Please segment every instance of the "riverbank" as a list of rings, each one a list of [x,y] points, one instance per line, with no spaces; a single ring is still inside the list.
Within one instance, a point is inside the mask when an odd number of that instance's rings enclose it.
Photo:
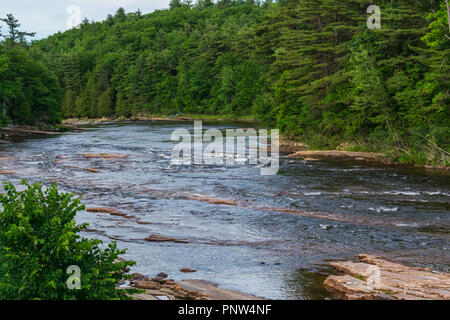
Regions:
[[[306,161],[348,161],[372,163],[376,165],[378,164],[416,168],[431,169],[433,170],[448,171],[450,167],[442,165],[417,164],[410,164],[402,163],[386,153],[378,152],[356,151],[351,151],[349,147],[345,147],[346,144],[342,144],[342,148],[338,150],[312,150],[307,144],[285,137],[281,136],[280,147],[280,152],[286,153],[289,157],[302,159]]]
[[[168,274],[160,273],[156,277],[151,278],[139,273],[133,273],[130,281],[122,285],[121,289],[132,288],[142,290],[142,292],[131,295],[132,300],[264,300],[258,297],[233,290],[220,289],[216,284],[211,282],[195,279],[178,281],[168,278]]]
[[[52,126],[45,125],[35,126],[19,125],[11,126],[0,128],[0,141],[11,138],[25,138],[33,136],[49,136],[58,135],[65,132],[72,131],[81,131],[81,128],[74,124],[64,124],[60,125]]]
[[[428,268],[412,267],[389,261],[381,257],[367,254],[359,254],[355,260],[347,261],[331,261],[327,263],[339,273],[328,275],[323,283],[324,288],[332,294],[333,299],[356,300],[450,300],[450,273],[438,272]],[[151,278],[139,273],[133,273],[130,280],[122,283],[120,289],[138,289],[142,292],[130,295],[133,300],[264,300],[260,297],[233,290],[221,289],[214,283],[196,279],[176,281],[169,278],[167,274],[161,273],[155,277]],[[187,268],[181,268],[192,272],[196,270]]]
[[[408,164],[402,163],[382,153],[348,151],[344,150],[316,150],[304,149],[289,154],[289,157],[302,159],[306,161],[318,161],[322,160],[343,161],[370,162],[376,164],[393,165],[397,166],[421,168],[428,169],[448,171],[450,167],[441,165],[415,164]]]

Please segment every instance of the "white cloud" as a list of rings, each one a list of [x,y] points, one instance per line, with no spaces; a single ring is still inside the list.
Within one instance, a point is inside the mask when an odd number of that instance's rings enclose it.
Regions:
[[[108,14],[113,14],[118,8],[123,7],[128,12],[133,12],[139,9],[144,13],[148,13],[158,9],[167,8],[170,0],[38,0],[18,0],[14,1],[8,0],[0,0],[0,16],[4,17],[9,13],[13,13],[20,21],[23,30],[37,33],[36,38],[42,38],[57,32],[66,30],[68,17],[67,8],[71,5],[78,5],[81,10],[82,19],[86,17],[90,20],[99,21],[105,19]]]

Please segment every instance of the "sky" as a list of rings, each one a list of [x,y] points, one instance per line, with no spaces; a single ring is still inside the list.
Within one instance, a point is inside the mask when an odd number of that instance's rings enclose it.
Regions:
[[[90,20],[99,21],[104,20],[109,13],[114,14],[118,8],[122,7],[128,12],[133,12],[139,9],[144,13],[150,13],[157,9],[163,9],[168,7],[170,0],[0,0],[0,17],[4,17],[11,12],[19,21],[21,25],[21,30],[29,32],[36,32],[35,39],[41,39],[57,32],[67,30],[69,24],[76,20],[78,8],[81,13],[81,20],[86,17]],[[74,10],[73,6],[77,6]]]

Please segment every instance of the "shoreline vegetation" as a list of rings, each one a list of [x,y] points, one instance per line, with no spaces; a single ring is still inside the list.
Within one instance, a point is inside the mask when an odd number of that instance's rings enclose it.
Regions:
[[[20,191],[12,183],[4,183],[2,192],[0,192],[0,300],[97,300],[128,299],[127,294],[134,291],[116,291],[116,284],[123,279],[131,278],[126,273],[129,267],[135,265],[135,261],[119,260],[119,255],[125,254],[127,250],[120,250],[114,241],[105,246],[101,240],[81,237],[79,233],[88,227],[88,224],[77,224],[75,220],[76,214],[84,208],[79,198],[75,198],[73,194],[59,192],[55,184],[45,188],[39,183],[31,185],[22,180],[24,190]],[[83,282],[80,284],[80,273],[83,269]]]

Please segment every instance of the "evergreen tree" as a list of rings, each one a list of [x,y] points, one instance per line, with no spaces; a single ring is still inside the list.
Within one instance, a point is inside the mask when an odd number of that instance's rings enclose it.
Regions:
[[[171,0],[169,4],[169,8],[172,9],[179,8],[183,6],[182,1],[180,0]]]
[[[25,42],[26,37],[32,37],[36,34],[34,33],[27,32],[18,30],[21,26],[21,25],[17,19],[15,18],[13,14],[7,14],[6,18],[0,18],[0,21],[4,22],[7,26],[9,31],[9,35],[7,37],[9,46],[10,45],[14,45],[19,42],[23,43],[24,42]]]
[[[98,116],[103,117],[109,117],[113,115],[113,107],[112,92],[111,88],[107,88],[100,96],[98,102],[97,113],[98,111]]]
[[[116,12],[114,18],[117,23],[122,23],[126,21],[127,19],[126,13],[124,9],[125,8],[120,7]]]

